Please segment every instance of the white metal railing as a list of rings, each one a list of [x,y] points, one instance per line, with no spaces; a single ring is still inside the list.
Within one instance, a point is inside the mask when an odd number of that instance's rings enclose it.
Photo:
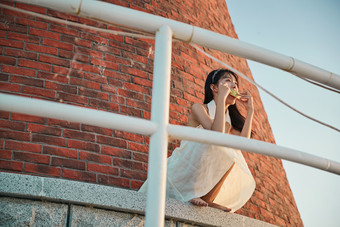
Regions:
[[[109,22],[156,34],[155,58],[151,121],[95,110],[58,103],[4,94],[0,94],[0,110],[23,113],[89,124],[96,126],[117,129],[151,136],[150,142],[149,169],[148,174],[149,180],[146,213],[146,226],[164,226],[166,168],[166,159],[168,136],[201,142],[231,147],[284,159],[332,172],[340,175],[340,163],[332,161],[295,150],[260,141],[220,133],[207,130],[201,130],[189,127],[172,125],[168,123],[169,109],[170,68],[171,60],[171,37],[187,42],[193,42],[199,45],[249,59],[291,72],[340,90],[340,76],[335,74],[284,55],[280,54],[207,30],[172,20],[103,2],[91,0],[19,0],[20,2],[31,3],[67,13],[75,14],[80,16]]]
[[[133,133],[136,133],[149,136],[156,132],[157,128],[157,124],[151,121],[144,119],[121,115],[103,111],[56,102],[48,101],[39,99],[35,99],[14,95],[0,93],[0,110],[21,113],[38,116],[63,120],[73,122],[77,122],[105,128],[113,128],[118,130],[122,130]]]
[[[146,217],[146,226],[164,226],[164,213],[165,207],[166,185],[167,159],[168,137],[167,127],[169,120],[170,85],[172,38],[172,31],[168,26],[164,25],[156,32],[155,52],[154,59],[152,100],[151,121],[157,124],[157,131],[150,137],[149,154],[149,167],[148,176],[149,182],[147,190]]]

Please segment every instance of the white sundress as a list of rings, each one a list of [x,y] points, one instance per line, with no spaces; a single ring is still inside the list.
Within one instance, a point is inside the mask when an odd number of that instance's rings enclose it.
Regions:
[[[220,146],[205,144],[182,140],[180,147],[176,148],[168,159],[167,163],[167,180],[166,195],[168,197],[183,201],[188,201],[194,198],[198,198],[207,194],[220,180],[235,162],[234,166],[230,172],[217,196],[213,202],[229,208],[234,212],[239,209],[249,200],[255,189],[255,181],[240,150]],[[209,115],[214,120],[216,107],[215,102],[212,100],[208,105]],[[147,189],[147,180],[142,186],[139,191],[145,193]],[[228,111],[226,114],[226,122],[231,123]],[[201,125],[197,128],[203,128]]]

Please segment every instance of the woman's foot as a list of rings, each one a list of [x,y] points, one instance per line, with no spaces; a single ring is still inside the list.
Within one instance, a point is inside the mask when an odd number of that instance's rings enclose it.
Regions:
[[[201,206],[206,207],[208,206],[208,203],[203,200],[204,199],[198,198],[193,198],[195,199],[191,199],[189,202],[197,206]]]
[[[231,210],[231,209],[221,205],[214,203],[208,203],[208,206],[211,207],[216,208],[222,210],[226,212],[230,212]]]

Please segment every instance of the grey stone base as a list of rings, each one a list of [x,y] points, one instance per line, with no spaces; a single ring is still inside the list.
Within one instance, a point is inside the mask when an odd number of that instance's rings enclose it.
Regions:
[[[145,196],[135,191],[107,186],[60,179],[25,175],[9,173],[0,173],[0,226],[127,226],[144,226]],[[252,226],[271,227],[273,225],[247,217],[232,213],[228,213],[209,207],[197,207],[187,203],[171,199],[167,199],[165,212],[166,218],[165,226],[177,227],[204,226]]]
[[[21,199],[17,199],[2,197],[0,197],[0,226],[62,226],[66,226],[66,221],[68,210],[68,206],[63,204],[58,204],[47,202],[33,201]]]

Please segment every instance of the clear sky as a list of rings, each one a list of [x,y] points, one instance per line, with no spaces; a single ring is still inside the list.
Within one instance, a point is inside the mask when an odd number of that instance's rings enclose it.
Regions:
[[[340,74],[340,0],[287,0],[283,1],[267,0],[226,0],[233,23],[240,40],[263,47],[290,56],[338,74]],[[340,176],[313,168],[290,162],[283,161],[284,166],[302,219],[306,227],[340,227]],[[340,133],[313,122],[303,117],[284,106],[260,90],[261,97],[265,107],[277,144],[340,162]],[[340,129],[340,95],[310,84],[288,73],[248,60],[252,73],[256,81],[282,99],[301,111],[313,117],[336,127]]]

